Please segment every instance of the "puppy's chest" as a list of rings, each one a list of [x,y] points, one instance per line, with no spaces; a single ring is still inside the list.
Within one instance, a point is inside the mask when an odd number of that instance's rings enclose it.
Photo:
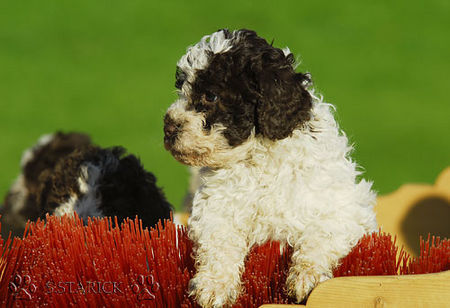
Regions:
[[[303,178],[300,172],[291,168],[281,168],[277,170],[271,170],[271,168],[248,168],[243,167],[226,170],[220,170],[212,172],[207,170],[202,174],[203,184],[198,193],[206,206],[219,202],[225,203],[235,211],[252,212],[250,213],[261,212],[275,214],[279,205],[299,198],[302,193]]]

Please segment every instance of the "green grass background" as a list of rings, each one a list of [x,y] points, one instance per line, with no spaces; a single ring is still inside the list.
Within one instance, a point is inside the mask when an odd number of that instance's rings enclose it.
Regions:
[[[433,182],[440,171],[450,164],[449,120],[450,116],[450,0],[408,1],[233,1],[170,1],[130,0],[126,1],[84,0],[73,1],[57,0],[23,1],[1,0],[0,8],[0,195],[4,194],[19,171],[19,163],[22,151],[34,143],[40,135],[58,130],[87,132],[102,146],[121,145],[139,156],[147,169],[155,173],[169,200],[177,206],[181,203],[187,184],[188,176],[187,169],[172,158],[163,148],[162,118],[166,109],[175,99],[174,84],[175,64],[188,45],[195,43],[204,35],[222,28],[251,28],[279,47],[289,46],[303,60],[299,70],[311,72],[317,89],[322,93],[327,101],[336,104],[341,125],[356,146],[354,157],[365,169],[365,176],[374,181],[375,188],[381,193],[387,193],[407,182]]]

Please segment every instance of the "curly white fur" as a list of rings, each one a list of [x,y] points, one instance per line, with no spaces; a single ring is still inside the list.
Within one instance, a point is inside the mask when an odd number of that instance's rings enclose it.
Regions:
[[[208,64],[209,57],[208,53],[214,53],[214,54],[228,51],[232,47],[230,39],[226,39],[224,32],[220,31],[205,36],[196,44],[188,48],[186,54],[178,61],[177,66],[181,68],[187,75],[187,80],[188,82],[183,85],[183,91],[189,91],[190,87],[190,83],[195,79],[195,75],[196,71],[205,68]]]
[[[273,141],[253,133],[246,141],[235,147],[230,146],[222,133],[225,128],[220,124],[214,124],[208,133],[202,128],[206,118],[203,114],[187,108],[191,90],[190,83],[194,81],[196,71],[207,66],[207,52],[224,52],[230,48],[230,43],[220,31],[210,36],[206,36],[196,45],[190,48],[177,64],[187,75],[187,80],[179,92],[179,98],[169,109],[166,115],[182,125],[171,153],[181,162],[196,166],[208,166],[200,170],[201,184],[194,197],[192,212],[189,222],[189,236],[195,243],[197,272],[190,284],[191,293],[203,307],[220,307],[232,304],[237,298],[241,290],[241,275],[243,271],[245,258],[251,247],[272,240],[292,246],[294,250],[287,282],[288,292],[299,301],[303,300],[315,285],[332,277],[332,268],[344,257],[363,235],[376,230],[377,226],[373,209],[376,194],[371,190],[371,183],[357,178],[360,173],[349,155],[352,149],[347,138],[340,130],[333,116],[333,106],[324,102],[310,90],[313,99],[310,120],[301,127],[295,129],[289,138]],[[284,55],[291,53],[286,47]]]
[[[307,129],[293,131],[293,136],[276,142],[253,137],[249,139],[251,159],[241,161],[223,168],[214,170],[207,168],[201,169],[202,185],[194,197],[192,214],[189,220],[189,236],[198,244],[196,262],[198,271],[192,283],[200,305],[219,307],[234,301],[240,292],[240,277],[243,270],[245,257],[253,245],[273,240],[288,244],[294,248],[292,259],[293,263],[287,282],[290,293],[300,302],[314,286],[332,276],[332,269],[349,251],[365,233],[375,231],[377,226],[373,209],[375,195],[371,190],[371,183],[364,180],[357,182],[358,171],[348,155],[352,149],[345,135],[341,133],[332,114],[332,106],[323,102],[316,97],[313,104],[312,118]]]

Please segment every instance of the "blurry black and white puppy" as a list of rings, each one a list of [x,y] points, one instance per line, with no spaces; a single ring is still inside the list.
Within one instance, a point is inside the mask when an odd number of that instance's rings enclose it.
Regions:
[[[58,133],[42,136],[36,145],[24,152],[21,162],[22,172],[12,186],[7,194],[1,209],[2,231],[4,237],[11,230],[16,235],[20,236],[23,232],[26,221],[44,217],[47,213],[59,216],[76,212],[86,223],[88,217],[117,216],[120,221],[127,217],[134,218],[137,214],[145,227],[150,227],[157,223],[159,219],[170,218],[171,206],[166,200],[162,191],[156,185],[156,179],[153,174],[145,170],[136,156],[132,155],[126,155],[126,150],[120,147],[102,148],[92,144],[90,139],[87,135],[78,133]]]
[[[373,209],[375,194],[371,189],[371,183],[357,178],[360,173],[349,155],[352,147],[334,119],[333,106],[323,101],[321,96],[315,94],[308,74],[295,72],[296,65],[293,54],[289,50],[276,48],[251,30],[221,30],[202,38],[200,42],[189,48],[177,64],[176,83],[179,98],[169,107],[164,120],[165,146],[178,161],[191,166],[199,166],[201,183],[193,198],[192,213],[188,221],[189,235],[195,245],[195,261],[197,272],[190,284],[190,292],[203,307],[219,307],[231,305],[240,294],[242,273],[246,256],[253,245],[275,240],[293,247],[292,261],[286,284],[289,294],[300,303],[316,285],[332,277],[332,270],[364,234],[376,230],[377,226]]]

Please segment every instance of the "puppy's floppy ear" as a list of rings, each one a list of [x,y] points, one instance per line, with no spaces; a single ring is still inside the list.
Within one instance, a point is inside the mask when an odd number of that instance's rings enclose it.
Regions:
[[[305,74],[295,72],[293,67],[294,59],[292,53],[286,56],[281,49],[271,47],[263,51],[257,62],[260,68],[259,72],[255,75],[259,89],[259,98],[256,109],[256,128],[257,132],[272,140],[278,140],[283,139],[291,135],[294,130],[305,122],[309,120],[312,103],[311,96],[305,88],[310,81],[309,76]]]

